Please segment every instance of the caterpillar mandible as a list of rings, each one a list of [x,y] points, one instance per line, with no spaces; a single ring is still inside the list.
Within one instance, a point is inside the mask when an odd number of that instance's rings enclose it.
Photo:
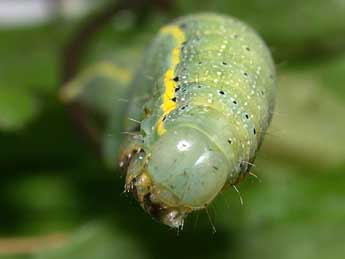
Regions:
[[[131,90],[133,103],[129,106],[127,116],[140,121],[140,127],[135,135],[128,140],[124,147],[120,162],[121,166],[126,168],[126,178],[125,189],[133,194],[140,204],[151,216],[170,227],[177,228],[183,226],[184,218],[193,211],[206,208],[222,189],[228,186],[235,185],[246,175],[260,145],[270,121],[274,105],[275,89],[275,69],[271,55],[265,44],[255,31],[245,24],[234,18],[215,14],[198,14],[180,18],[162,28],[147,50],[142,65],[135,78]],[[128,122],[127,129],[133,129],[134,125]]]

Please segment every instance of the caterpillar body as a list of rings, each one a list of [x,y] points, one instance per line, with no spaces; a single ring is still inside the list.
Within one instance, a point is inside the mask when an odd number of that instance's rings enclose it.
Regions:
[[[124,147],[120,162],[122,166],[126,165],[126,191],[131,192],[145,210],[155,218],[167,225],[176,228],[181,227],[186,216],[193,211],[206,208],[225,187],[237,184],[247,173],[263,138],[270,121],[274,105],[275,89],[275,67],[269,51],[265,44],[255,31],[243,23],[233,18],[214,14],[198,14],[180,18],[162,28],[147,50],[142,67],[138,72],[133,82],[131,104],[128,109],[128,117],[139,119],[140,128],[134,137],[130,138]],[[129,123],[126,129],[132,129],[133,125]]]

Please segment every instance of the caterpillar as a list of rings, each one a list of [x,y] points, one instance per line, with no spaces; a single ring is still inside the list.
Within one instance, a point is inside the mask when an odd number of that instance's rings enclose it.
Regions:
[[[246,24],[232,17],[208,13],[197,14],[179,18],[161,29],[145,53],[142,64],[132,83],[130,101],[127,112],[128,117],[135,118],[139,125],[136,127],[134,122],[128,122],[125,126],[128,131],[136,129],[123,146],[120,162],[120,166],[125,168],[126,174],[125,190],[132,193],[143,208],[155,219],[173,228],[181,228],[186,216],[192,212],[206,208],[220,192],[232,185],[236,185],[247,175],[270,122],[274,106],[275,88],[275,68],[270,52],[258,34]]]

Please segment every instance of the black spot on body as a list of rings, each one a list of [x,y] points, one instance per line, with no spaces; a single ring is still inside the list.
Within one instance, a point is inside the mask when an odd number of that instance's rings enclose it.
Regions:
[[[228,139],[228,143],[231,144],[232,144],[232,143],[231,139]]]
[[[223,65],[227,65],[227,63],[226,62],[222,62]]]
[[[177,98],[175,97],[174,96],[171,100],[174,102],[176,102]]]
[[[255,136],[256,133],[256,129],[254,127],[253,132]]]
[[[235,104],[237,104],[237,101],[235,100],[232,102]]]
[[[249,118],[248,114],[247,113],[245,116],[248,120]]]
[[[177,76],[176,75],[173,79],[173,81],[177,82],[178,80],[179,82],[179,77]]]
[[[224,95],[225,94],[224,91],[220,90],[219,93],[219,94]]]

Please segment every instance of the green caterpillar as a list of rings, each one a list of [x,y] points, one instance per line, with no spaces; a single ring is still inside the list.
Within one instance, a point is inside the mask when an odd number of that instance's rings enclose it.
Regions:
[[[125,143],[120,162],[121,166],[126,168],[126,191],[131,192],[145,210],[156,219],[171,227],[180,228],[186,216],[193,211],[206,208],[224,187],[237,184],[246,175],[260,145],[270,121],[274,105],[275,89],[275,68],[269,50],[255,31],[243,23],[231,17],[212,14],[200,14],[183,17],[162,28],[146,52],[143,62],[132,84],[131,93],[131,100],[126,116],[140,120],[138,132]],[[129,122],[125,129],[131,130],[136,126]],[[148,95],[150,98],[139,98]]]

